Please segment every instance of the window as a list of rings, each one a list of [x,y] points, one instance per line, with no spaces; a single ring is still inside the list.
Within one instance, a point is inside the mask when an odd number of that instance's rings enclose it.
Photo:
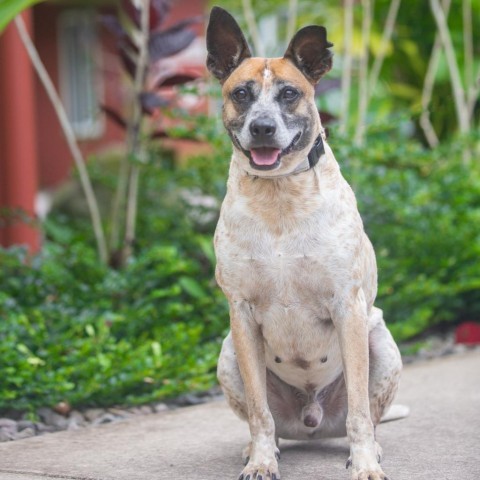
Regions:
[[[98,74],[99,52],[96,28],[96,21],[94,12],[87,10],[68,10],[59,17],[58,31],[60,78],[60,87],[62,99],[69,119],[77,138],[82,139],[96,138],[103,133],[103,121],[99,108],[99,95],[102,89],[101,78]]]

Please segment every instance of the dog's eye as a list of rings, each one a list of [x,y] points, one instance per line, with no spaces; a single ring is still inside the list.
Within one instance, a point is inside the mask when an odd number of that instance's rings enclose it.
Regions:
[[[298,91],[293,88],[289,87],[287,87],[283,89],[281,94],[283,99],[286,100],[293,100],[297,98],[299,94]]]
[[[244,88],[239,88],[235,90],[234,90],[232,94],[233,98],[237,101],[242,102],[248,99],[249,95],[248,91]]]

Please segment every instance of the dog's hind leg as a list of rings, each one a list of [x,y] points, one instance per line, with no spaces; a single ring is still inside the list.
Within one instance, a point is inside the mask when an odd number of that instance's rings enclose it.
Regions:
[[[401,357],[397,346],[394,341],[383,320],[383,315],[381,310],[374,307],[371,312],[370,319],[374,325],[369,334],[369,391],[371,418],[374,425],[377,425],[390,406],[397,391],[402,367]]]
[[[229,405],[236,415],[243,420],[248,421],[248,410],[245,395],[244,387],[236,357],[236,356],[230,332],[223,342],[222,347],[217,366],[217,376],[222,389]]]
[[[386,326],[383,317],[383,312],[379,309],[374,307],[371,312],[369,322],[373,327],[369,334],[369,394],[371,418],[375,428],[389,408],[397,391],[402,367],[401,357],[398,348]],[[382,449],[376,440],[376,452],[379,463],[382,457]]]

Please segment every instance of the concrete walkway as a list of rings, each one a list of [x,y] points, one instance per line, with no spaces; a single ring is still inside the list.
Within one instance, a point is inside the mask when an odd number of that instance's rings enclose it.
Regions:
[[[235,417],[223,401],[154,415],[138,417],[119,423],[60,433],[0,444],[0,480],[34,480],[61,479],[84,480],[166,480],[177,479],[200,480],[235,480],[242,468],[240,454],[249,437],[247,426]],[[479,480],[480,474],[480,352],[464,354],[412,365],[405,368],[401,388],[396,402],[411,406],[411,415],[404,420],[383,424],[378,428],[378,438],[384,450],[384,470],[392,480],[439,479]],[[311,442],[281,442],[282,457],[280,465],[283,480],[316,479],[349,480],[349,472],[344,470],[349,448],[346,439]]]

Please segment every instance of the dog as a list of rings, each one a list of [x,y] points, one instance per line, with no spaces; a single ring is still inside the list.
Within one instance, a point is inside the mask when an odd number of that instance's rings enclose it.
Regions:
[[[348,435],[350,451],[347,467],[351,466],[352,480],[383,480],[387,478],[380,467],[381,449],[375,439],[375,427],[395,396],[402,366],[399,350],[384,323],[382,311],[374,306],[377,287],[377,271],[374,250],[365,233],[352,190],[343,177],[325,136],[314,100],[314,86],[332,67],[332,55],[324,26],[307,26],[296,33],[282,58],[254,58],[240,28],[228,11],[215,6],[211,12],[207,32],[207,69],[222,83],[223,121],[233,145],[227,188],[214,238],[217,261],[216,278],[228,300],[230,309],[230,332],[223,343],[218,363],[218,378],[229,405],[240,418],[248,421],[252,440],[244,453],[246,464],[238,480],[278,480],[278,439],[314,439]]]

